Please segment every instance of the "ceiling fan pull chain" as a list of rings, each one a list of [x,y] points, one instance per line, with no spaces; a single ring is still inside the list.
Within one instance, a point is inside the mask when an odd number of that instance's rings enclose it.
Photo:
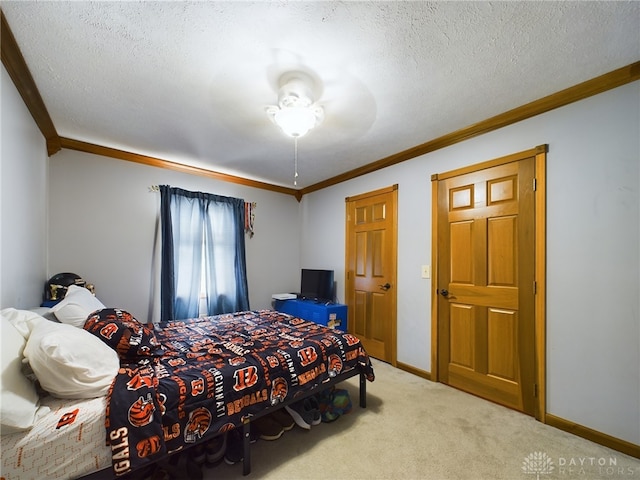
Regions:
[[[297,146],[298,136],[294,137],[294,186],[297,186],[298,170],[298,144]]]

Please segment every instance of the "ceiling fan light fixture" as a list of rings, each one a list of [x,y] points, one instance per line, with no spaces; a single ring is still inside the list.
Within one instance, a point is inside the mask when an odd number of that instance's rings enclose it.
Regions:
[[[318,122],[317,112],[313,108],[297,106],[292,106],[278,109],[273,116],[274,121],[282,130],[287,135],[293,137],[300,137],[304,135],[315,126]]]
[[[281,81],[278,98],[278,105],[269,107],[267,111],[274,123],[279,126],[286,135],[293,137],[300,137],[316,126],[322,121],[324,114],[322,107],[315,105],[311,88],[309,84],[310,80],[305,75],[298,73],[290,73],[282,76]]]

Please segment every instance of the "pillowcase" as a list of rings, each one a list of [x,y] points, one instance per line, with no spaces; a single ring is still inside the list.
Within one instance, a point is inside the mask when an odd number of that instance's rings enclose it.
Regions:
[[[39,398],[34,385],[22,372],[23,351],[26,344],[26,339],[11,322],[19,320],[26,316],[35,314],[29,312],[17,310],[13,308],[7,308],[0,311],[1,371],[2,387],[0,393],[0,416],[1,422],[0,431],[2,435],[30,429],[37,419],[48,412],[50,408],[43,406],[39,406]]]
[[[92,398],[106,395],[109,388],[119,369],[119,360],[115,352],[87,332],[71,325],[46,321],[35,324],[24,349],[24,355],[43,389],[52,395],[61,398]]]
[[[9,321],[22,336],[24,341],[28,340],[31,331],[38,323],[45,322],[51,322],[37,313],[29,310],[19,310],[12,308],[8,308],[2,311],[3,318]]]
[[[115,308],[105,308],[90,315],[83,328],[90,332],[116,351],[120,359],[126,362],[137,361],[163,355],[164,351],[157,339],[151,324],[142,324],[127,311]]]
[[[64,299],[51,308],[52,311],[60,322],[82,328],[89,314],[97,310],[106,308],[90,291],[83,287],[71,285],[68,289]]]

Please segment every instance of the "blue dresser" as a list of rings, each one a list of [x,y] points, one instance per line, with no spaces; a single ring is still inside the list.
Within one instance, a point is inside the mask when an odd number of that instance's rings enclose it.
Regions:
[[[340,330],[347,331],[347,306],[343,304],[328,304],[316,302],[311,300],[293,299],[289,300],[275,300],[275,310],[285,313],[326,326],[330,328],[336,328]]]

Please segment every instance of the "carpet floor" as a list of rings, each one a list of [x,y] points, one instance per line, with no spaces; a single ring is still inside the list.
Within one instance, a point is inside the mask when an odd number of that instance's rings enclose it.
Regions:
[[[340,385],[349,391],[354,406],[352,412],[331,423],[323,423],[305,431],[297,426],[274,441],[260,440],[251,447],[251,475],[242,477],[242,464],[228,465],[224,463],[203,470],[205,480],[236,479],[398,479],[541,480],[640,479],[640,460],[541,423],[533,418],[438,383],[431,382],[374,359],[376,380],[372,383],[367,382],[367,409],[357,406],[358,392],[357,376]]]

